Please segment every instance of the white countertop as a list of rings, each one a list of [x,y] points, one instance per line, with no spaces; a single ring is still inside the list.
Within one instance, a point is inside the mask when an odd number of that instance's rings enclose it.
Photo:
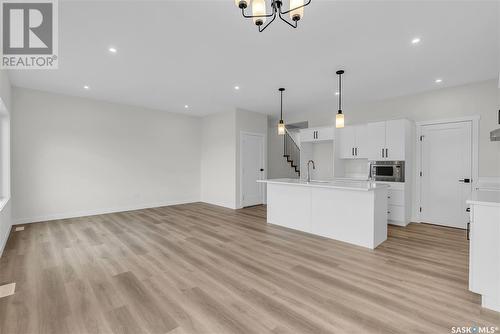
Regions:
[[[496,183],[480,183],[476,188],[476,190],[495,190],[500,191],[500,184]]]
[[[469,198],[466,203],[469,204],[478,205],[495,206],[499,206],[500,208],[500,191],[496,190],[474,190]]]
[[[278,184],[285,184],[290,185],[311,187],[326,188],[341,189],[348,190],[371,191],[378,189],[385,188],[389,186],[368,181],[351,181],[347,180],[321,181],[313,181],[308,182],[304,180],[300,179],[283,178],[281,179],[260,180],[256,181],[261,183]]]

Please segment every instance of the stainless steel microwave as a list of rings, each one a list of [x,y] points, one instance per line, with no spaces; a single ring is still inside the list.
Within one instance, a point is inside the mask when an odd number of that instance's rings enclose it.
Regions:
[[[397,182],[405,182],[405,161],[375,161],[370,164],[370,177],[376,181]]]

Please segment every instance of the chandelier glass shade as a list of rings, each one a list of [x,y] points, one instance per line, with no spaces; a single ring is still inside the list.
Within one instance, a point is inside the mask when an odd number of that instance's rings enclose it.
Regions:
[[[338,111],[336,115],[336,128],[344,128],[345,123],[344,122],[344,115],[342,111],[342,75],[345,73],[344,70],[339,70],[335,73],[338,75],[339,81],[339,88],[338,107]]]
[[[235,0],[236,6],[241,9],[243,17],[253,19],[254,24],[258,26],[259,32],[263,31],[278,17],[283,21],[293,28],[297,28],[298,21],[304,16],[304,8],[311,3],[311,0],[290,0],[289,10],[283,10],[283,0],[271,0],[271,12],[268,14],[266,7],[266,0]],[[245,10],[251,6],[251,15]],[[288,14],[289,19],[285,18]],[[269,18],[269,23],[265,24],[268,20]]]

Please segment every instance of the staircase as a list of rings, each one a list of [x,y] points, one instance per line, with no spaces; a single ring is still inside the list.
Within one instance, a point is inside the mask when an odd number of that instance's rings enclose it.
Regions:
[[[300,177],[300,149],[292,137],[287,130],[285,130],[284,139],[284,150],[283,157],[285,157],[287,161],[297,174]]]

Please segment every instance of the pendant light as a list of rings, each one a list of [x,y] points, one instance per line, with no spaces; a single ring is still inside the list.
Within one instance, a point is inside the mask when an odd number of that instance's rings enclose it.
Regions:
[[[310,4],[312,0],[290,0],[289,5],[287,10],[285,10],[284,0],[271,0],[270,8],[271,12],[267,12],[266,0],[235,0],[235,4],[241,10],[243,18],[252,19],[254,23],[258,28],[259,32],[263,32],[277,17],[293,28],[298,28],[298,22],[304,17],[304,8]],[[289,14],[290,19],[285,18]],[[249,12],[251,5],[251,15]],[[268,19],[268,23],[264,25],[265,24]]]
[[[336,128],[343,128],[344,126],[344,115],[342,112],[342,78],[342,74],[344,74],[344,70],[340,70],[335,73],[339,76],[339,106],[338,111],[336,117]]]
[[[285,125],[283,119],[283,93],[285,90],[285,88],[279,88],[279,89],[281,96],[281,106],[280,119],[278,123],[278,135],[284,135],[285,133]]]

